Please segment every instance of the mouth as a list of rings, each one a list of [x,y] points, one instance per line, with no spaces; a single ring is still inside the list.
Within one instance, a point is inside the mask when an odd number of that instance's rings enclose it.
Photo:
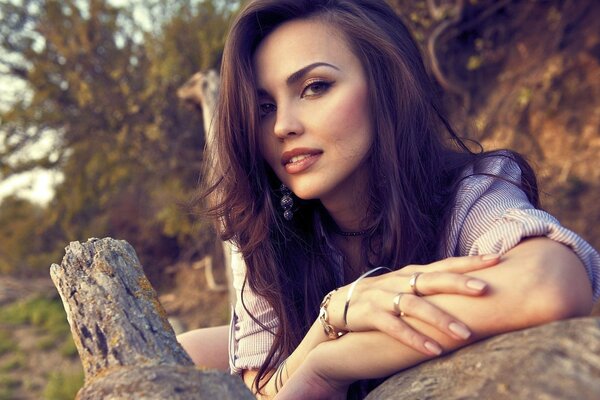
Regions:
[[[299,163],[309,158],[322,154],[322,150],[311,149],[307,149],[300,148],[294,149],[283,153],[281,160],[282,165],[285,166],[290,164]]]
[[[287,172],[291,174],[301,172],[308,168],[316,162],[323,152],[321,150],[313,149],[302,148],[299,148],[283,153],[281,160],[281,164],[283,165]]]

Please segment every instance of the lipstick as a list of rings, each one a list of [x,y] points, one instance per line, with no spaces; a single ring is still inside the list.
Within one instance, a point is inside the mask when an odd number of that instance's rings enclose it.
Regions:
[[[297,148],[290,151],[284,152],[282,155],[281,162],[287,173],[292,174],[303,172],[318,161],[323,152],[317,149],[303,148]]]

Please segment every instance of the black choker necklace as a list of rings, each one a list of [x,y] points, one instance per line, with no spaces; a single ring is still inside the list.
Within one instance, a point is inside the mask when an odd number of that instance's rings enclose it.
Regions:
[[[335,234],[347,237],[354,237],[363,236],[370,232],[368,231],[370,230],[352,231],[343,231],[336,227],[332,230]]]

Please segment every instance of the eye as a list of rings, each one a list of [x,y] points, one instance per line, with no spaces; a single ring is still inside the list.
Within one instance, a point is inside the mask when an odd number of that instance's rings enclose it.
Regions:
[[[267,116],[271,113],[276,111],[276,107],[274,104],[270,103],[263,103],[259,105],[259,114],[261,118],[263,118]]]
[[[315,97],[324,94],[332,85],[332,83],[320,80],[316,80],[318,81],[313,81],[308,83],[303,90],[301,96],[304,97]]]

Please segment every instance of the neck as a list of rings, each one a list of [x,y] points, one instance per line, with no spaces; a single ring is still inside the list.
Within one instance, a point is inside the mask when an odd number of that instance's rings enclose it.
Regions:
[[[344,236],[357,236],[366,229],[367,223],[366,218],[368,206],[368,198],[366,188],[366,177],[354,175],[352,180],[349,180],[334,192],[320,198],[322,204],[327,211],[332,220],[335,225],[333,231],[338,233],[344,232],[340,235]],[[349,235],[343,233],[350,233]]]
[[[336,202],[329,201],[327,202],[322,201],[322,203],[334,223],[333,232],[341,236],[350,237],[361,236],[365,234],[365,219],[367,207],[366,205],[362,205],[357,201],[348,201],[344,199],[340,199]]]

